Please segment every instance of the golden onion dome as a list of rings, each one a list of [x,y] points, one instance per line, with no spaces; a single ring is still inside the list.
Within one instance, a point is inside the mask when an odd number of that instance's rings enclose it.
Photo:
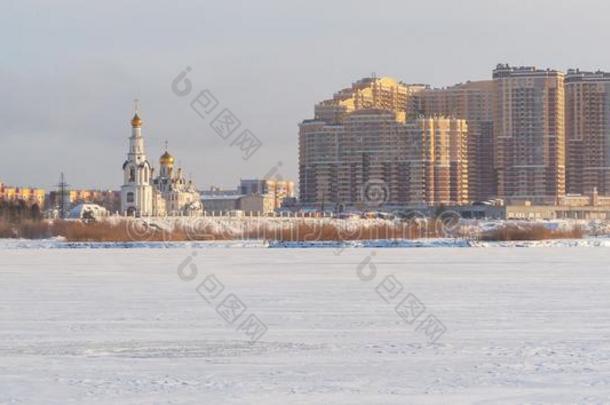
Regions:
[[[163,165],[173,165],[174,163],[174,157],[166,151],[160,158],[160,164]]]
[[[139,116],[137,111],[131,121],[131,123],[132,127],[137,128],[141,127],[143,122],[141,118]]]

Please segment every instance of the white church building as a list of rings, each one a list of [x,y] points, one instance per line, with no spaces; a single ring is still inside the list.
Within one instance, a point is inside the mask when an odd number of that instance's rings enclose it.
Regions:
[[[201,216],[203,212],[203,206],[200,199],[200,194],[192,182],[185,179],[181,168],[174,169],[175,158],[166,150],[160,159],[160,174],[154,178],[154,169],[146,157],[142,132],[142,121],[137,111],[131,121],[132,131],[129,140],[129,149],[126,160],[123,165],[124,178],[121,190],[121,214],[130,216]]]

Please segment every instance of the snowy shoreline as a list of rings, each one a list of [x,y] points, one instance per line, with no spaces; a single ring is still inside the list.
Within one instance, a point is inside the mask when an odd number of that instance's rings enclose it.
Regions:
[[[409,240],[405,239],[380,240],[336,241],[312,241],[306,242],[251,240],[205,241],[168,242],[158,241],[102,242],[68,242],[61,238],[41,239],[36,240],[28,239],[0,239],[0,250],[5,249],[198,249],[221,248],[248,248],[299,249],[320,248],[341,249],[374,248],[474,248],[505,247],[509,248],[520,247],[526,248],[543,247],[610,247],[610,237],[595,238],[591,237],[582,239],[556,239],[529,241],[501,241],[493,242],[459,238],[427,238]]]

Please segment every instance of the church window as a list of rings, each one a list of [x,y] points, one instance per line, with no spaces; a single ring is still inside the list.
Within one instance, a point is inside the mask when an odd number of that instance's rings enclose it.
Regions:
[[[129,181],[131,182],[135,182],[135,169],[134,167],[130,167],[129,176]]]
[[[127,202],[129,203],[133,203],[134,201],[134,193],[132,192],[128,192],[127,195]]]

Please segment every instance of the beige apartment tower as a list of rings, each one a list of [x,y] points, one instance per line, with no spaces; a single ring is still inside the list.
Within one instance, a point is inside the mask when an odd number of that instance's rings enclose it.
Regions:
[[[394,112],[398,114],[398,119],[405,120],[405,115],[406,107],[411,101],[413,95],[424,88],[424,85],[408,85],[388,77],[382,77],[380,78],[373,77],[362,79],[354,83],[349,88],[345,88],[335,93],[332,99],[325,100],[315,105],[314,110],[314,118],[331,124],[339,124],[345,119],[346,115],[352,112],[365,109],[381,109]]]
[[[586,72],[570,69],[565,78],[566,120],[566,185],[568,193],[591,194],[596,190],[601,195],[610,195],[610,73],[602,72]]]
[[[497,195],[508,202],[529,201],[542,204],[555,204],[558,198],[565,194],[565,139],[564,116],[564,74],[554,70],[540,70],[533,67],[515,67],[499,64],[493,72],[495,99],[493,116],[495,149],[494,156],[494,164],[497,177]]]
[[[374,209],[383,206],[462,204],[468,202],[468,163],[467,126],[464,120],[441,117],[417,118],[406,121],[406,105],[412,93],[407,92],[401,101],[403,108],[393,107],[393,94],[388,92],[384,107],[356,108],[342,112],[340,116],[322,114],[316,106],[316,118],[303,121],[299,127],[299,176],[301,202],[327,209],[350,207]],[[373,201],[367,193],[369,186],[380,189]],[[391,79],[383,78],[377,80],[387,83],[397,83]],[[328,101],[322,103],[326,107],[332,104]]]
[[[471,81],[442,89],[425,89],[414,94],[408,115],[413,116],[421,115],[426,116],[442,115],[466,120],[468,125],[468,136],[469,190],[470,198],[475,201],[487,200],[495,197],[497,192],[495,174],[493,170],[493,153],[494,149],[493,134],[493,109],[494,83],[491,79],[483,81]]]

